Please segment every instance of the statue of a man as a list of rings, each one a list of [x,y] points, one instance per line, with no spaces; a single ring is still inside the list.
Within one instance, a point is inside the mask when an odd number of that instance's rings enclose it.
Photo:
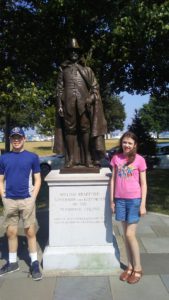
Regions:
[[[89,168],[98,163],[105,150],[104,143],[104,135],[106,132],[106,122],[104,117],[102,103],[99,91],[99,87],[95,76],[90,67],[85,66],[84,61],[80,58],[81,50],[76,39],[72,38],[70,41],[68,48],[68,59],[61,64],[59,71],[57,83],[57,107],[58,115],[56,128],[55,145],[55,149],[56,153],[63,153],[63,146],[65,149],[66,163],[66,167],[72,167],[76,165],[84,165]]]

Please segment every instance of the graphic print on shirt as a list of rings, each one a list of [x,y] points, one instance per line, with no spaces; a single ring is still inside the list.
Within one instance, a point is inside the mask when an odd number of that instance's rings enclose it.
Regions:
[[[135,168],[134,167],[133,165],[129,165],[123,164],[125,165],[119,165],[118,168],[118,176],[120,177],[127,178],[133,176],[133,172]]]

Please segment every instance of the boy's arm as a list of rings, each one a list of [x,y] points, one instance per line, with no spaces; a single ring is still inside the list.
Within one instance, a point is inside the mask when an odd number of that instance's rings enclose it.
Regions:
[[[40,189],[41,183],[41,174],[39,173],[34,173],[33,177],[34,175],[34,188],[32,194],[32,198],[34,198],[36,200],[38,194]]]

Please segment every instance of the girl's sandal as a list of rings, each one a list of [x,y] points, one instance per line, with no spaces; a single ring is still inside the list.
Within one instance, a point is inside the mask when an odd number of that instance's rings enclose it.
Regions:
[[[127,281],[128,279],[131,275],[133,271],[133,270],[128,268],[123,272],[122,272],[119,278],[121,281]]]
[[[131,275],[131,277],[130,275],[127,281],[129,284],[135,284],[135,283],[139,282],[139,281],[143,275],[143,274],[142,270],[138,271],[136,271],[134,270]]]

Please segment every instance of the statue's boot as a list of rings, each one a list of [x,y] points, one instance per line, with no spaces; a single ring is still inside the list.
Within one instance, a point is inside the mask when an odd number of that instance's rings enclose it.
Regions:
[[[89,168],[95,167],[94,166],[91,159],[90,153],[89,152],[85,160],[85,166]]]
[[[71,160],[67,162],[65,166],[66,168],[70,168],[74,166],[72,165],[74,165],[72,160]]]
[[[97,167],[101,167],[101,164],[99,160],[95,160],[94,162],[94,166]]]
[[[93,165],[91,161],[86,161],[85,166],[89,168],[93,168]]]

